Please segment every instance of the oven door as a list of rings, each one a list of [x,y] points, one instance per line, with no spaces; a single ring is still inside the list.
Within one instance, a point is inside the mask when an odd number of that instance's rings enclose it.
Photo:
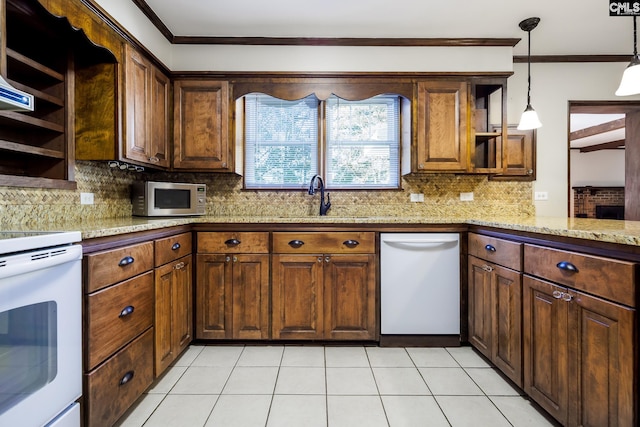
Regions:
[[[82,389],[81,340],[81,245],[62,247],[64,253],[38,258],[38,254],[50,253],[54,250],[36,252],[20,254],[14,257],[25,257],[25,262],[9,263],[0,268],[0,426],[43,426],[69,407],[81,394]]]

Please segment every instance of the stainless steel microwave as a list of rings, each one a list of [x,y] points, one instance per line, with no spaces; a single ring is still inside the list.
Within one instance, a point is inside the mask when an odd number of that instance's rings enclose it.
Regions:
[[[155,216],[181,216],[204,215],[206,211],[206,184],[200,184],[160,182],[147,181],[145,182],[135,182],[132,187],[132,195],[133,215],[150,217]]]

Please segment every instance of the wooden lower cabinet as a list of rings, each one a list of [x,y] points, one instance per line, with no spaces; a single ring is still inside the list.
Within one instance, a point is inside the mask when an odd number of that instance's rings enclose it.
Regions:
[[[85,404],[84,408],[86,425],[93,427],[112,426],[136,400],[151,384],[154,378],[153,367],[153,327],[144,333],[118,352],[106,362],[96,369],[85,375],[84,383]]]
[[[197,258],[196,311],[196,337],[200,339],[269,339],[269,254],[198,254]]]
[[[469,275],[468,306],[469,332],[469,340],[472,345],[489,359],[518,386],[522,386],[521,313],[521,297],[522,273],[477,258],[469,255],[468,267]]]
[[[566,426],[626,426],[637,425],[635,410],[637,403],[634,397],[637,387],[636,370],[634,364],[634,351],[637,335],[634,324],[635,310],[546,281],[525,276],[523,290],[524,360],[524,390],[557,420]]]
[[[376,338],[375,287],[375,267],[374,256],[369,254],[279,254],[272,257],[272,310],[273,314],[272,337],[276,339],[372,340]]]
[[[155,273],[155,372],[158,377],[187,347],[193,338],[193,326],[192,315],[193,311],[192,290],[192,256],[188,255],[179,259],[156,268]]]

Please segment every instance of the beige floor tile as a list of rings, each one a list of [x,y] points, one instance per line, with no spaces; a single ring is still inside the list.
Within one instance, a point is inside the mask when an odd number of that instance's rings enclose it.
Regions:
[[[285,346],[282,362],[282,366],[313,367],[325,367],[325,361],[324,347],[320,346]]]
[[[433,348],[407,348],[407,352],[417,367],[459,367],[458,363],[445,348],[435,347]]]
[[[482,426],[493,427],[511,427],[511,425],[507,420],[486,396],[435,396],[435,398],[450,423],[452,427],[478,427]]]
[[[325,369],[319,367],[315,368],[311,367],[281,367],[279,371],[276,385],[275,394],[297,394],[304,395],[311,394],[313,395],[326,394],[325,379]]]
[[[431,394],[428,388],[418,370],[415,368],[372,368],[378,389],[381,395],[429,395]]]
[[[273,394],[279,367],[236,367],[231,374],[223,390],[223,394]]]
[[[432,396],[382,396],[383,405],[390,427],[449,427],[450,425]]]
[[[204,426],[216,402],[218,395],[167,395],[152,415],[144,426],[147,427],[200,427]]]
[[[332,427],[388,427],[388,425],[380,397],[378,396],[327,396],[328,425]]]
[[[246,346],[237,362],[237,366],[251,367],[280,366],[281,361],[284,348],[283,346]]]
[[[245,346],[217,346],[205,346],[198,356],[190,366],[223,366],[230,367],[235,366]]]
[[[206,424],[206,427],[264,427],[266,423],[271,403],[272,396],[268,395],[221,395],[218,400]]]
[[[482,391],[478,387],[471,379],[462,368],[418,368],[433,395],[483,395]]]
[[[327,388],[327,394],[332,395],[378,395],[378,391],[376,385],[371,368],[326,368]]]
[[[451,347],[445,348],[459,364],[463,367],[490,367],[489,363],[487,362],[477,353],[469,346],[464,346],[460,347]]]
[[[151,387],[147,391],[147,393],[152,394],[158,393],[163,394],[169,393],[169,392],[186,371],[188,367],[184,366],[172,366],[167,369],[159,378],[155,380]]]
[[[350,347],[339,347],[327,346],[325,349],[325,359],[327,367],[370,367],[368,359],[364,347],[360,346]]]
[[[205,346],[195,345],[190,345],[172,364],[172,366],[190,366],[197,356],[201,353]]]
[[[502,413],[511,423],[515,427],[551,427],[559,425],[543,414],[529,401],[522,397],[491,396],[490,398]]]
[[[211,394],[220,394],[231,373],[232,368],[228,367],[192,367],[187,369],[171,390],[169,394],[194,394],[198,395]]]
[[[115,426],[116,427],[142,427],[153,412],[160,404],[165,397],[165,394],[143,394],[136,402],[121,418]]]
[[[492,368],[466,368],[465,370],[472,379],[482,390],[486,394],[492,396],[517,396],[521,394],[520,390],[502,377],[498,371]]]
[[[390,348],[370,347],[366,347],[366,351],[368,356],[371,367],[412,367],[415,365],[404,348]]]
[[[296,395],[274,395],[267,424],[267,427],[327,427],[326,395],[308,395],[304,396]]]

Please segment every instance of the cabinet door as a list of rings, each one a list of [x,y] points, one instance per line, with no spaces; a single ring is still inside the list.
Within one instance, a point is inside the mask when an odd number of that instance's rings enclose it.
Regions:
[[[188,255],[171,264],[173,265],[174,271],[172,319],[172,336],[173,334],[172,345],[174,348],[174,353],[176,357],[189,345],[193,338],[193,325],[192,276],[192,256]]]
[[[492,180],[507,180],[532,181],[536,179],[536,155],[535,130],[519,130],[515,127],[509,126],[507,132],[506,143],[503,148],[504,152],[503,171],[499,174],[491,177]]]
[[[323,328],[323,255],[274,255],[272,259],[272,339],[319,339],[324,337]]]
[[[177,80],[174,84],[174,152],[173,167],[179,169],[214,170],[231,170],[231,158],[229,138],[229,98],[228,81],[183,81]]]
[[[170,166],[169,154],[170,134],[170,82],[168,77],[167,77],[153,66],[150,82],[151,86],[150,91],[150,138],[147,145],[148,162],[154,165],[167,168]]]
[[[566,288],[556,286],[551,283],[525,276],[523,280],[523,311],[524,367],[524,391],[562,424],[566,426],[568,415],[568,399],[569,357],[567,332],[568,324],[568,304],[552,294],[555,292],[566,292]]]
[[[573,398],[570,413],[569,425],[590,426],[625,426],[638,425],[634,412],[635,403],[634,394],[637,390],[634,381],[634,356],[633,343],[638,341],[634,331],[635,310],[577,292],[572,292],[573,299],[570,303],[569,330],[569,337],[575,356],[575,365],[570,368],[571,375],[570,394]]]
[[[269,255],[243,255],[233,255],[233,307],[232,320],[233,338],[248,339],[269,339]]]
[[[433,81],[429,82],[417,82],[417,144],[415,151],[415,172],[432,171],[466,171],[468,167],[468,156],[467,152],[468,138],[468,86],[467,82],[451,81]]]
[[[149,159],[147,151],[147,144],[150,139],[150,110],[149,99],[151,87],[151,64],[138,52],[126,44],[125,81],[125,100],[124,104],[125,116],[125,140],[123,148],[123,158],[148,163]]]
[[[355,340],[372,340],[376,338],[375,287],[375,264],[373,255],[333,255],[324,257],[324,322],[325,338],[330,339]]]
[[[491,360],[499,369],[520,387],[522,387],[522,355],[521,344],[522,330],[521,326],[522,298],[522,273],[498,266],[494,266],[492,281],[493,285],[492,306],[492,349]]]
[[[232,308],[232,270],[231,257],[223,254],[198,254],[196,268],[197,272],[196,291],[196,338],[204,339],[232,338],[231,320]]]
[[[468,263],[469,278],[468,285],[468,317],[469,339],[471,344],[488,358],[491,358],[492,340],[492,298],[491,283],[492,275],[491,271],[492,267],[486,262],[473,256],[468,256]]]
[[[155,282],[155,376],[160,375],[192,341],[192,309],[191,254],[176,261],[162,266],[156,269]]]

